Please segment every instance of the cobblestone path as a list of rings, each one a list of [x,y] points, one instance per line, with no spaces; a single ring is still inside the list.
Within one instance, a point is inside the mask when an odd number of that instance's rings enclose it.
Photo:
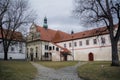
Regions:
[[[71,66],[63,68],[57,70],[50,68],[45,67],[39,64],[32,62],[30,63],[37,68],[38,72],[38,74],[34,80],[83,80],[79,78],[77,73],[76,69],[80,64],[81,66],[80,62],[76,65],[75,66]]]

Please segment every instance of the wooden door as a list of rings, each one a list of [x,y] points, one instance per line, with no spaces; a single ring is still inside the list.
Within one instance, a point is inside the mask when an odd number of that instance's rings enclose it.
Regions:
[[[67,61],[67,55],[64,55],[64,61]]]
[[[89,53],[89,61],[94,61],[94,57],[93,53]]]

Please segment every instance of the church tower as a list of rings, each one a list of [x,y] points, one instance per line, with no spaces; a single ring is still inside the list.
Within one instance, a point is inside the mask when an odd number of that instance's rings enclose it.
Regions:
[[[47,22],[47,18],[45,16],[44,18],[44,22],[43,26],[46,30],[48,27]]]

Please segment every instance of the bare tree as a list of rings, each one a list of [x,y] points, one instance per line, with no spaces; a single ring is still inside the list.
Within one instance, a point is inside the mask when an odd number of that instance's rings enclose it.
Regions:
[[[4,60],[9,60],[7,59],[8,51],[9,47],[14,38],[15,33],[21,26],[25,26],[30,23],[34,21],[35,17],[32,13],[32,11],[29,7],[28,4],[28,0],[0,0],[0,32],[2,36],[2,39],[4,51]]]
[[[118,66],[119,64],[118,50],[117,46],[120,36],[120,0],[75,0],[75,7],[74,12],[75,16],[80,17],[78,18],[82,20],[80,21],[84,21],[86,23],[97,23],[101,24],[101,23],[106,25],[107,29],[109,32],[111,42],[112,52],[112,64],[110,65],[114,66]],[[115,28],[114,25],[116,23],[118,24],[117,31],[118,32],[114,33]]]

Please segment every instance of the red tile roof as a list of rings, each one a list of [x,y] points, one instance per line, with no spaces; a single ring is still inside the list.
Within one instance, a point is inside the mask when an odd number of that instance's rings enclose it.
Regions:
[[[67,33],[61,31],[57,31],[55,37],[53,38],[53,42],[58,42],[63,41],[71,37],[71,35]]]
[[[73,39],[75,40],[76,39],[80,39],[90,37],[101,35],[105,34],[109,34],[108,33],[107,27],[102,27],[90,30],[85,31],[72,34],[72,35],[58,30],[58,31],[50,29],[46,29],[40,26],[37,26],[37,31],[40,32],[40,39],[43,40],[52,42],[57,43],[65,41],[69,41]]]
[[[38,26],[36,25],[38,33],[39,31],[40,33],[40,39],[43,40],[53,42],[57,42],[61,40],[63,40],[71,36],[70,35],[70,34],[65,33],[65,32],[53,30],[51,29],[46,29],[40,26]]]
[[[69,34],[68,36],[64,36],[64,38],[63,39],[55,40],[53,41],[56,43],[67,41],[78,39],[80,39],[90,37],[101,35],[106,34],[108,34],[108,31],[106,27],[100,27],[102,28],[98,28],[94,29],[81,32],[75,33],[71,35]],[[63,35],[64,35],[64,34],[63,33]]]
[[[36,25],[38,33],[39,31],[40,33],[40,39],[43,40],[48,41],[52,41],[52,40],[54,37],[56,33],[56,31],[51,29],[46,29],[42,27]]]
[[[74,37],[72,38],[75,39],[80,39],[90,37],[101,35],[105,34],[109,34],[108,33],[107,27],[100,27],[102,28],[98,28],[94,29],[81,32],[76,33],[70,36]]]
[[[17,32],[17,31],[12,34],[15,34],[13,36],[13,40],[20,41],[25,41],[25,39],[23,37],[21,32]],[[9,35],[7,37],[8,41],[10,39],[10,35],[13,33],[11,31],[9,31]],[[4,32],[7,33],[8,31],[9,30],[4,29]],[[0,38],[2,38],[1,29],[0,31]],[[4,36],[5,38],[5,33]]]
[[[71,51],[70,53],[70,49],[69,51],[68,49],[61,46],[54,43],[51,44],[53,44],[62,50],[59,52],[64,53],[70,55]]]

